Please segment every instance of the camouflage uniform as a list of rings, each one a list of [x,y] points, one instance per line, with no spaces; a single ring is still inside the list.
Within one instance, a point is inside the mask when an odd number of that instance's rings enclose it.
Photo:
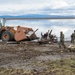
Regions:
[[[49,35],[49,37],[52,44],[54,41],[54,36],[53,35]]]
[[[71,39],[71,43],[74,43],[74,36],[72,32]]]
[[[64,36],[63,32],[60,32],[60,40],[59,47],[64,47],[65,48],[66,47],[64,43]]]
[[[71,39],[71,43],[74,43],[75,35],[75,29],[73,34],[72,32]]]
[[[2,27],[2,23],[0,23],[0,27]]]

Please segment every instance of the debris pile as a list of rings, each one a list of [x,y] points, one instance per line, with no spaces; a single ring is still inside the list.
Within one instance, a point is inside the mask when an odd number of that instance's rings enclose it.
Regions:
[[[41,32],[41,38],[38,42],[42,44],[43,42],[43,44],[46,43],[44,44],[49,43],[57,43],[58,41],[56,35],[50,34],[52,33],[52,29],[51,32],[49,29],[48,32],[47,32],[43,34]]]

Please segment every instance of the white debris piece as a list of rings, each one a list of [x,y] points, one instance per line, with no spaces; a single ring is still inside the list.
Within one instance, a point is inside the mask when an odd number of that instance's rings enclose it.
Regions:
[[[75,45],[69,45],[69,47],[67,48],[71,49],[75,49]]]

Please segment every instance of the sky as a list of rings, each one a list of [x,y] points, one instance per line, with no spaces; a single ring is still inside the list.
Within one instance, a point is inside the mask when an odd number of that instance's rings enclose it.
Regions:
[[[75,0],[0,0],[0,16],[3,15],[13,15],[13,16],[17,15],[21,15],[34,14],[39,14],[44,15],[42,14],[47,15],[75,15]],[[51,30],[51,29],[53,30],[53,34],[55,34],[59,37],[60,30],[61,31],[63,31],[66,37],[66,38],[70,37],[71,34],[75,28],[74,29],[75,25],[75,20],[48,20],[40,21],[42,20],[36,21],[38,20],[30,21],[32,20],[28,21],[19,21],[15,20],[17,21],[6,21],[6,25],[16,26],[19,25],[30,27],[34,28],[34,31],[37,27],[39,30],[37,31],[37,35],[40,36],[40,33],[43,32],[43,33],[47,31],[48,29]]]
[[[60,13],[61,14],[70,14],[75,15],[75,7],[74,9],[75,5],[75,0],[30,0],[32,1],[28,0],[0,0],[0,15],[5,15],[3,14],[10,15],[15,15],[30,14],[55,14],[55,15]],[[55,10],[57,11],[54,11]]]

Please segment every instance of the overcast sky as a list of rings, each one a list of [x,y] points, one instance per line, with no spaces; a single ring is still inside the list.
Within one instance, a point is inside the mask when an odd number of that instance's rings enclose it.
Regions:
[[[75,12],[75,9],[74,11],[75,7],[75,0],[0,0],[0,15],[4,15],[5,14],[10,15],[8,14],[13,15],[18,15],[22,14],[20,15],[25,14],[50,14],[49,12],[51,11],[51,15],[53,13],[56,13],[54,11],[52,12],[52,10],[56,10],[54,9],[60,10],[56,12],[58,13],[60,11],[60,13],[65,13],[69,14],[67,13],[71,14],[71,12],[74,16]]]
[[[15,15],[13,16],[18,15],[34,14],[38,14],[51,15],[75,15],[75,0],[0,0],[0,15]],[[70,37],[71,34],[75,28],[75,20],[48,20],[44,21],[7,21],[6,24],[7,25],[11,26],[9,25],[15,26],[19,25],[26,26],[34,28],[35,31],[36,28],[40,28],[39,29],[37,32],[37,33],[39,36],[42,31],[43,33],[47,31],[47,30],[51,30],[51,29],[53,30],[53,34],[55,34],[59,37],[60,30],[61,31],[63,31],[66,37]]]

